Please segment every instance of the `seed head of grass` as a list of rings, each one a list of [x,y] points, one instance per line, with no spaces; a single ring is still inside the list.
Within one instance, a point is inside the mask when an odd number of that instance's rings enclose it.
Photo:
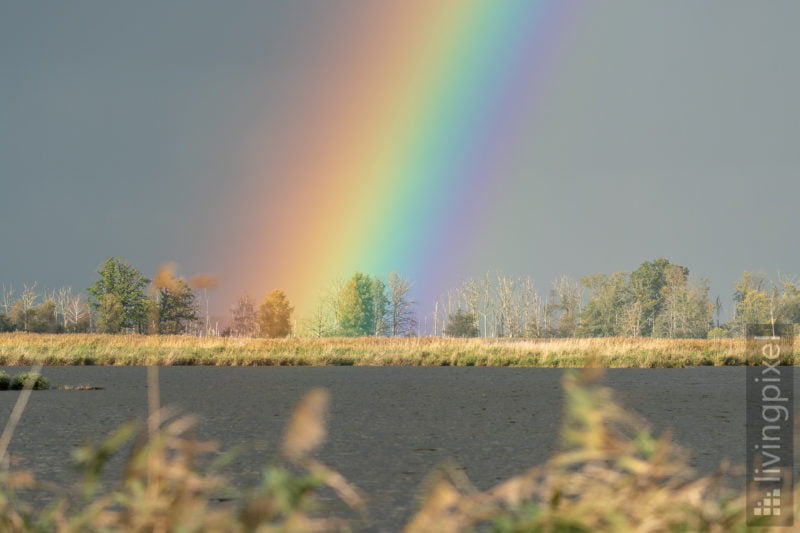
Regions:
[[[283,437],[282,450],[287,457],[293,460],[298,460],[303,458],[322,444],[326,437],[325,419],[329,400],[329,394],[325,389],[317,388],[308,392],[299,402],[293,412]]]
[[[175,275],[176,265],[174,262],[166,262],[157,269],[152,282],[154,287],[158,289],[165,289],[171,291],[176,291],[180,288],[177,283],[177,279]]]
[[[219,276],[214,274],[206,273],[201,274],[197,274],[189,278],[188,283],[190,287],[195,288],[212,288],[216,287],[219,283]]]

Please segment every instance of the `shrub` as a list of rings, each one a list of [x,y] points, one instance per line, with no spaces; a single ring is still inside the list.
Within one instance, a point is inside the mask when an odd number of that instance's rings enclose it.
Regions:
[[[21,390],[27,386],[34,390],[45,390],[50,388],[50,384],[48,379],[36,373],[25,372],[15,376],[11,384],[11,389],[16,390]]]
[[[479,333],[477,317],[472,313],[458,309],[456,313],[449,315],[447,325],[445,329],[445,334],[452,337],[478,337]]]
[[[0,371],[0,390],[8,390],[10,385],[10,376],[4,371]]]
[[[708,331],[707,338],[710,339],[719,339],[730,338],[730,332],[727,330],[719,327],[715,327]]]

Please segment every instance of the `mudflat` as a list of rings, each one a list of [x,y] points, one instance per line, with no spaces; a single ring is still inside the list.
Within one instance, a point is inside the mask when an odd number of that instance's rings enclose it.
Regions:
[[[200,417],[194,434],[200,439],[218,441],[222,449],[247,445],[225,471],[238,487],[257,484],[263,467],[276,458],[281,435],[294,403],[312,387],[326,387],[331,395],[327,441],[316,455],[368,494],[373,531],[397,531],[412,514],[427,479],[438,465],[458,465],[478,488],[485,489],[547,459],[555,449],[561,413],[563,369],[458,367],[159,367],[161,403]],[[745,460],[745,367],[697,367],[678,369],[608,369],[601,381],[615,390],[619,402],[646,418],[657,433],[669,430],[678,443],[692,451],[691,462],[699,474],[712,474],[724,459],[741,466]],[[82,367],[45,367],[43,373],[55,385],[94,385],[105,390],[54,390],[34,392],[10,447],[14,467],[31,469],[42,479],[68,485],[77,478],[69,465],[71,451],[89,438],[100,440],[125,421],[147,415],[147,384],[145,367]],[[0,422],[7,419],[18,393],[0,391]],[[729,474],[726,483],[743,488],[743,474]],[[119,474],[121,458],[111,462],[108,480]],[[11,374],[25,369],[4,367]]]

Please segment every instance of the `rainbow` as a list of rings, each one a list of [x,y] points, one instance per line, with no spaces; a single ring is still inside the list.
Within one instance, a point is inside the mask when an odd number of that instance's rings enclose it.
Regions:
[[[434,287],[471,252],[470,235],[485,214],[477,210],[491,202],[492,184],[513,159],[519,133],[521,110],[540,104],[550,68],[574,3],[528,0],[421,2],[366,2],[352,33],[337,43],[338,50],[319,52],[336,62],[310,76],[292,98],[287,116],[303,125],[288,129],[282,147],[268,150],[254,141],[248,164],[251,187],[245,201],[262,206],[256,220],[249,220],[243,249],[232,251],[229,271],[240,272],[235,283],[262,291],[282,287],[300,310],[308,308],[331,281],[359,271],[383,276],[396,269],[423,290]]]

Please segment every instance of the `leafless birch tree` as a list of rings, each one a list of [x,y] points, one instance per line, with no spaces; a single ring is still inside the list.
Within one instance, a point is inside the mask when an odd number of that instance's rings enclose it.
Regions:
[[[417,326],[413,308],[415,303],[413,299],[409,298],[409,294],[411,287],[411,283],[396,272],[391,272],[388,278],[388,304],[389,332],[391,336],[400,336],[407,335],[413,332]]]
[[[257,314],[255,304],[249,295],[245,293],[238,299],[236,304],[231,308],[232,322],[232,334],[237,337],[254,337],[257,332]]]
[[[550,293],[548,311],[553,332],[559,336],[569,337],[574,336],[578,326],[583,297],[583,291],[578,281],[563,275],[552,282],[552,287]]]

